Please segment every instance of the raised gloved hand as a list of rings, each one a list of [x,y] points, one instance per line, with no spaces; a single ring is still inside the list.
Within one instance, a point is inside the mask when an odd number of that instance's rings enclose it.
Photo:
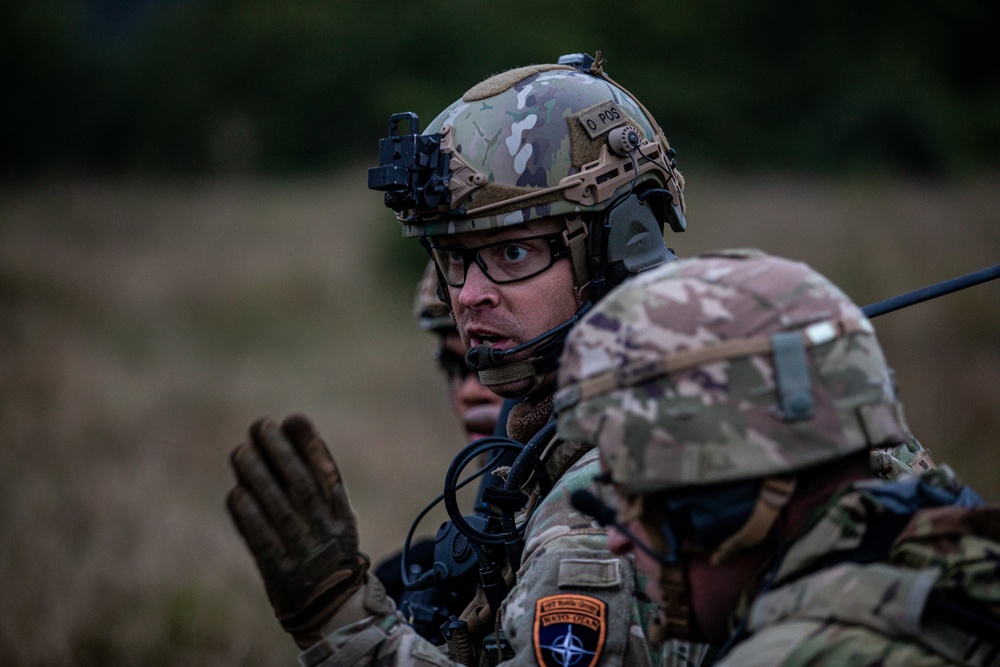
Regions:
[[[255,559],[277,618],[302,649],[307,648],[320,639],[323,626],[352,595],[364,585],[370,559],[358,549],[357,522],[337,466],[326,446],[306,417],[294,414],[279,425],[271,419],[258,420],[249,428],[250,440],[236,447],[229,458],[238,482],[226,498],[227,509]]]

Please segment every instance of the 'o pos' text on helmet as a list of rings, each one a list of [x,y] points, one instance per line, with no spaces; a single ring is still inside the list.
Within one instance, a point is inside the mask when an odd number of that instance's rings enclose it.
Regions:
[[[637,276],[615,290],[589,312],[569,336],[560,367],[556,402],[560,437],[597,444],[612,482],[628,496],[704,494],[735,483],[757,480],[753,495],[764,494],[767,481],[793,479],[796,471],[834,461],[854,452],[905,441],[907,430],[889,369],[868,318],[834,285],[806,265],[752,251],[726,251],[671,263]],[[742,534],[733,544],[705,545],[734,553],[761,541],[772,524],[765,521],[754,535]],[[766,493],[789,496],[793,487],[778,484]],[[770,498],[776,510],[782,503]]]
[[[573,272],[578,306],[595,301],[626,277],[675,258],[662,241],[664,224],[676,232],[685,230],[683,181],[664,133],[640,102],[603,72],[603,61],[583,54],[562,57],[557,64],[533,65],[504,72],[477,84],[435,118],[421,135],[415,113],[395,114],[389,121],[389,136],[380,141],[380,164],[369,171],[369,187],[386,192],[385,201],[402,223],[404,235],[426,240],[445,235],[518,225],[539,218],[558,218],[565,222],[564,240]],[[409,123],[409,135],[400,130],[403,123]]]

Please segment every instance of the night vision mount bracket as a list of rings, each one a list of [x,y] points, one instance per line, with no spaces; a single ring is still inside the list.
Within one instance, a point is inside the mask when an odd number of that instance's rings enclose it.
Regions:
[[[487,177],[469,165],[455,149],[451,125],[444,126],[441,132],[424,135],[420,134],[418,115],[412,112],[403,112],[390,117],[387,137],[379,141],[379,166],[368,170],[368,188],[385,192],[385,205],[403,216],[416,211],[430,211],[443,214],[448,212],[453,202],[461,202],[475,189],[486,184]],[[408,121],[409,134],[400,134],[400,122]],[[460,208],[455,213],[462,215]]]

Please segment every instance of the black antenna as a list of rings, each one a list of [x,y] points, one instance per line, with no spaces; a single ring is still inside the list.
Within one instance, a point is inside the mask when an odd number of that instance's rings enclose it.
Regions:
[[[872,318],[928,300],[995,279],[1000,277],[1000,263],[968,274],[938,283],[864,306],[861,310],[867,317]]]

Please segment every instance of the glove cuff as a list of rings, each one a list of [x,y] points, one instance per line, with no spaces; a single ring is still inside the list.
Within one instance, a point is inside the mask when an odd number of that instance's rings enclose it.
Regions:
[[[323,625],[321,633],[324,637],[334,631],[374,616],[386,616],[394,613],[396,608],[394,602],[388,597],[380,580],[371,573],[367,578],[364,586],[355,591]]]
[[[358,554],[358,562],[356,566],[348,569],[343,569],[333,574],[328,581],[317,587],[320,592],[294,613],[278,615],[278,619],[285,631],[289,633],[300,648],[305,649],[318,641],[323,635],[322,629],[328,621],[338,615],[338,610],[354,597],[357,592],[365,589],[365,576],[370,561],[365,554]]]

